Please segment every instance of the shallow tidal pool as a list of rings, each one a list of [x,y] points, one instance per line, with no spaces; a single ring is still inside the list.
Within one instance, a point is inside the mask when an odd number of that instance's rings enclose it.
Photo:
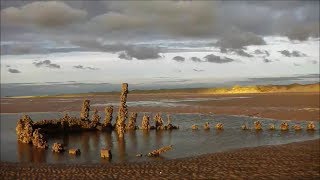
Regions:
[[[102,163],[125,162],[134,162],[181,158],[204,154],[224,151],[239,148],[281,144],[300,141],[310,140],[319,138],[319,122],[315,123],[317,131],[306,131],[306,127],[307,123],[302,121],[288,121],[290,126],[290,130],[286,132],[278,130],[272,131],[268,130],[268,124],[274,122],[278,128],[281,122],[268,119],[258,118],[251,118],[243,116],[238,116],[201,114],[171,114],[171,120],[172,124],[179,126],[179,130],[165,131],[160,131],[152,130],[148,132],[138,130],[126,133],[123,141],[119,140],[115,132],[90,132],[61,134],[47,138],[49,147],[47,150],[41,150],[36,148],[31,145],[20,143],[16,140],[15,128],[16,124],[22,113],[13,113],[11,114],[1,114],[1,161],[18,162],[57,163]],[[51,147],[54,142],[64,143],[66,151],[71,148],[79,148],[81,152],[80,156],[69,155],[67,151],[60,154],[51,152]],[[28,113],[34,122],[44,119],[50,119],[62,117],[63,113],[49,112],[44,113]],[[156,158],[145,157],[147,153],[153,150],[168,145],[173,145],[173,149]],[[261,120],[264,130],[260,131],[250,130],[244,131],[239,128],[246,121],[252,128],[254,120]],[[100,158],[100,150],[103,148],[110,148],[113,156],[111,160],[108,160]],[[299,122],[304,129],[300,131],[294,131],[291,126]],[[224,125],[224,130],[215,130],[214,125],[221,121]],[[205,122],[210,122],[211,130],[203,130],[203,126]],[[138,114],[137,125],[140,126],[143,113]],[[196,123],[199,127],[199,130],[192,130],[191,126]],[[79,112],[73,112],[69,115],[79,116]],[[141,157],[135,156],[140,153],[144,155]],[[163,116],[166,124],[166,115]],[[105,117],[102,115],[101,123]],[[153,119],[149,122],[153,125]]]

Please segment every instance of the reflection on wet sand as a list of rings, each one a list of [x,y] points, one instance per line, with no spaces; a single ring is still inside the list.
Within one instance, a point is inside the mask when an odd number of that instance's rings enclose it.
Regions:
[[[44,150],[40,150],[32,147],[30,145],[19,142],[17,142],[17,150],[19,162],[28,162],[41,163],[45,163],[46,161],[46,155]]]
[[[83,132],[53,135],[48,139],[49,149],[42,151],[37,149],[31,145],[18,143],[13,135],[14,148],[6,154],[1,154],[2,161],[25,162],[48,163],[105,163],[141,161],[152,161],[156,160],[178,158],[238,148],[286,143],[319,138],[319,124],[316,124],[317,129],[314,131],[306,131],[307,123],[301,121],[301,125],[304,129],[300,131],[296,131],[291,128],[286,131],[281,131],[279,127],[280,122],[276,122],[276,130],[269,130],[268,126],[272,121],[264,119],[258,119],[262,122],[264,130],[256,131],[252,129],[254,121],[247,117],[223,116],[215,116],[215,117],[203,115],[202,119],[198,119],[199,115],[195,114],[187,115],[182,114],[173,116],[172,121],[180,126],[179,131],[150,131],[146,130],[126,131],[124,139],[120,140],[115,132]],[[66,149],[75,148],[79,148],[81,152],[80,156],[75,156],[69,155],[68,151],[60,154],[51,152],[51,147],[54,142],[63,143]],[[218,130],[211,128],[206,132],[202,127],[197,131],[193,131],[189,128],[196,122],[200,126],[207,122],[213,127],[218,122],[224,123],[225,130]],[[145,156],[147,153],[158,148],[173,144],[173,150],[162,155],[158,158],[150,158]],[[99,157],[101,148],[111,149],[113,157],[111,161]],[[245,121],[251,129],[245,131],[240,128]],[[290,126],[296,124],[296,121],[288,121]],[[0,139],[10,142],[10,136],[6,139]],[[136,154],[142,154],[142,157],[137,157]],[[12,128],[16,124],[12,123]]]
[[[117,140],[118,150],[117,156],[118,154],[119,160],[120,162],[124,162],[126,157],[126,151],[125,138],[122,138],[118,136],[115,136]]]
[[[138,143],[137,140],[136,131],[134,130],[129,130],[127,133],[130,141],[131,149],[136,152],[138,149],[138,145],[137,147]]]

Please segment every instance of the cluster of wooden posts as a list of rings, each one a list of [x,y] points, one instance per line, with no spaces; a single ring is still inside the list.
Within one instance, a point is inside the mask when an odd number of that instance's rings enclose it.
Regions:
[[[46,137],[47,134],[54,133],[80,131],[98,130],[103,131],[110,131],[115,130],[121,141],[124,137],[125,131],[135,130],[139,129],[144,130],[169,130],[178,129],[179,127],[171,124],[170,118],[168,115],[168,123],[165,125],[161,115],[158,113],[154,116],[155,126],[150,125],[150,117],[144,113],[142,120],[141,127],[136,126],[137,112],[131,112],[127,125],[126,122],[128,115],[128,108],[126,104],[128,92],[128,83],[123,83],[120,98],[120,103],[115,123],[112,125],[113,113],[113,106],[107,106],[105,109],[105,118],[103,123],[100,123],[100,117],[97,110],[95,109],[90,120],[90,100],[84,100],[82,106],[80,114],[80,118],[72,117],[67,114],[63,117],[59,119],[49,120],[42,120],[34,123],[28,115],[24,115],[18,122],[16,128],[17,140],[23,143],[31,144],[38,148],[44,149],[48,148]],[[65,151],[63,144],[55,142],[52,147],[52,151],[58,153]],[[104,158],[110,158],[112,157],[110,149],[106,148],[101,149],[100,155]],[[156,156],[172,148],[172,146],[168,147],[149,153],[149,156]],[[69,154],[79,155],[81,150],[76,148],[74,149],[69,149]]]
[[[255,121],[253,124],[253,128],[250,128],[248,124],[247,123],[243,123],[241,126],[241,129],[244,130],[248,130],[253,129],[258,131],[263,129],[262,124],[260,121]],[[288,131],[289,129],[289,124],[286,122],[282,122],[280,125],[279,129],[282,131]],[[311,121],[309,121],[307,125],[306,130],[310,131],[314,131],[315,130],[315,126],[313,122]],[[223,123],[218,123],[213,127],[217,130],[223,130],[224,128]],[[300,124],[296,124],[291,127],[296,131],[300,131],[303,129],[301,125]],[[276,126],[275,123],[270,123],[268,129],[269,130],[276,130]],[[210,128],[209,122],[207,122],[203,125],[203,129],[205,130],[209,130]],[[199,128],[199,126],[195,124],[191,126],[192,131],[193,130],[198,130]]]

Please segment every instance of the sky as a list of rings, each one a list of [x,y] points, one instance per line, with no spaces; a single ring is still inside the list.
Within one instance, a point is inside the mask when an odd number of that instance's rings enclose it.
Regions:
[[[305,82],[317,82],[319,71],[319,1],[187,1],[70,1],[1,1],[1,84],[46,84],[102,83],[119,84],[123,82],[151,87],[159,85],[175,86],[179,85],[210,86],[236,83],[243,84],[250,82],[259,84],[272,83]]]

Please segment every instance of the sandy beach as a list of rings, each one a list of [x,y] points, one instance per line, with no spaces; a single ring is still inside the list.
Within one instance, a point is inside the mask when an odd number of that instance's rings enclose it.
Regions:
[[[0,175],[3,179],[19,179],[23,178],[28,179],[124,179],[222,179],[294,179],[316,179],[320,178],[320,161],[319,140],[313,140],[311,141],[299,142],[282,145],[272,146],[264,146],[252,148],[246,148],[219,153],[202,155],[200,156],[181,159],[135,163],[109,164],[28,164],[1,162]]]
[[[128,101],[138,101],[157,102],[165,100],[176,101],[187,99],[195,99],[192,101],[178,102],[176,106],[152,106],[148,105],[132,106],[129,105],[129,111],[134,112],[150,112],[154,113],[158,112],[169,113],[209,113],[233,115],[254,115],[258,117],[278,119],[279,120],[307,120],[320,121],[320,101],[319,103],[320,93],[309,93],[267,93],[245,94],[233,94],[215,95],[188,93],[178,93],[140,94],[129,94]],[[106,105],[113,102],[118,104],[119,97],[118,93],[113,95],[104,95],[78,96],[55,97],[27,98],[1,98],[1,113],[38,112],[58,112],[79,111],[82,101],[86,98],[91,100],[91,105],[97,104],[101,104],[101,106],[94,106],[91,108],[96,108],[101,112],[103,112]],[[202,99],[208,99],[205,101]]]

